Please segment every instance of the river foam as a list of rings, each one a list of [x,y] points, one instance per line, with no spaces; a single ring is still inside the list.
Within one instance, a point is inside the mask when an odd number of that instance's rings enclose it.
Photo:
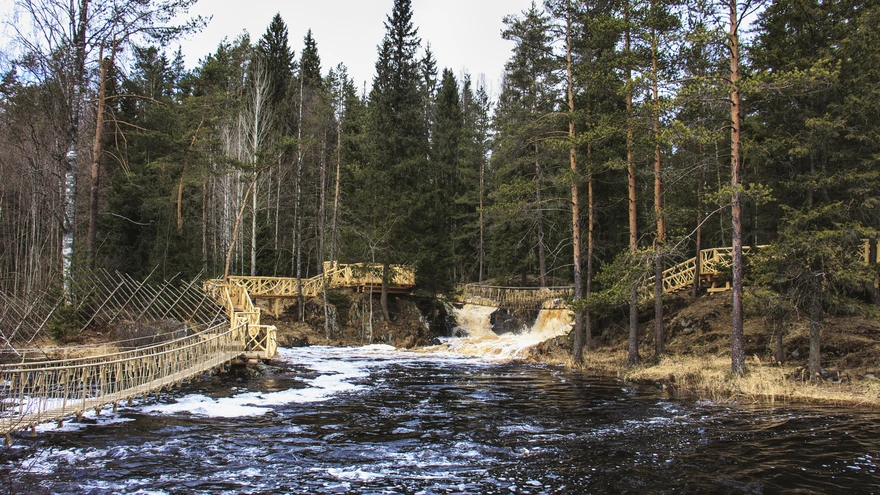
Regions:
[[[524,357],[528,349],[549,339],[567,335],[571,330],[573,323],[572,312],[566,309],[548,308],[540,310],[533,326],[524,328],[519,332],[498,335],[492,331],[490,319],[492,314],[497,308],[479,305],[466,304],[459,308],[455,308],[454,314],[458,323],[456,333],[464,334],[464,337],[445,339],[441,345],[428,348],[428,351],[438,353],[450,353],[501,361],[505,361]]]

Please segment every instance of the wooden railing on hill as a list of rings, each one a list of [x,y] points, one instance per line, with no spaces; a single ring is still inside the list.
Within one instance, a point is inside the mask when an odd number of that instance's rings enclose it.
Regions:
[[[573,295],[572,286],[543,288],[527,287],[501,287],[478,284],[467,284],[460,287],[458,291],[457,302],[476,304],[491,304],[499,307],[523,309],[541,309],[546,302],[559,298],[563,303]],[[702,249],[699,254],[699,271],[700,283],[708,286],[708,291],[722,291],[730,289],[729,283],[719,286],[724,274],[731,271],[733,247]],[[697,275],[697,257],[693,257],[663,271],[663,294],[691,288]],[[655,276],[646,278],[640,289],[642,302],[654,298],[654,284]],[[865,263],[869,262],[870,255],[869,242],[865,240],[862,256]],[[880,248],[875,255],[875,262],[880,264]],[[746,255],[752,248],[744,245],[743,251]],[[764,249],[767,245],[759,245],[757,249]]]
[[[245,288],[251,297],[262,298],[294,298],[302,294],[303,297],[313,297],[318,295],[322,292],[325,282],[328,289],[343,288],[357,288],[381,286],[382,280],[383,266],[379,264],[333,264],[325,261],[323,273],[319,275],[299,281],[295,278],[285,277],[264,277],[232,276],[228,278],[230,284]],[[412,267],[401,265],[390,265],[389,286],[395,289],[408,289],[415,286],[415,274]]]
[[[725,248],[711,248],[700,251],[700,271],[699,276],[713,286],[717,283],[719,276],[731,270],[733,247]],[[697,258],[693,257],[663,271],[663,293],[668,293],[686,289],[692,286],[696,274]],[[655,276],[647,277],[643,286],[644,298],[652,299]],[[749,246],[743,246],[743,252],[747,254],[750,250]],[[758,246],[759,249],[767,246]]]
[[[263,358],[268,359],[274,357],[277,351],[277,330],[275,326],[261,324],[261,312],[260,308],[255,307],[248,292],[244,287],[229,283],[220,285],[219,292],[220,298],[224,303],[231,322],[239,321],[246,323],[246,349],[261,353]]]
[[[235,292],[231,307],[240,312],[253,310],[245,309],[251,298],[270,299],[274,300],[274,317],[279,317],[281,312],[279,300],[303,297],[315,297],[322,293],[326,284],[326,289],[353,288],[361,290],[379,290],[382,284],[383,272],[383,264],[343,264],[324,262],[323,273],[310,278],[297,280],[289,277],[229,276],[225,285],[242,289],[245,292]],[[413,267],[402,265],[389,265],[389,277],[388,290],[392,292],[410,291],[415,285],[415,273]],[[223,300],[218,291],[224,284],[221,279],[207,280],[204,286],[206,290],[217,295],[219,300]]]
[[[234,324],[221,324],[187,337],[157,345],[123,352],[90,357],[49,361],[0,365],[0,433],[8,437],[10,432],[31,427],[41,422],[55,421],[93,409],[99,412],[102,407],[112,404],[115,408],[119,402],[174,386],[239,357],[248,350],[248,324],[240,319]]]

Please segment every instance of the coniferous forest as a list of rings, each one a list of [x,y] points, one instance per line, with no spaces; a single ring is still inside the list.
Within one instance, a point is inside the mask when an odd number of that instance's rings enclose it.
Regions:
[[[307,278],[319,273],[325,261],[413,265],[421,292],[442,295],[462,282],[575,287],[575,358],[590,346],[597,319],[615,310],[630,315],[630,364],[639,362],[637,339],[638,288],[650,277],[710,247],[732,247],[733,370],[742,371],[741,337],[743,284],[763,287],[753,294],[780,311],[801,311],[817,322],[825,315],[877,303],[875,261],[880,211],[880,4],[874,0],[550,0],[504,18],[503,37],[514,42],[501,85],[492,95],[482,79],[443,68],[413,23],[411,0],[389,0],[385,37],[377,48],[374,79],[367,89],[356,87],[344,64],[324,66],[313,33],[290,33],[278,14],[256,38],[225,39],[192,70],[185,69],[182,53],[165,50],[179,37],[201,28],[203,19],[174,24],[195,0],[104,1],[16,0],[19,17],[14,53],[0,83],[0,290],[19,298],[56,289],[79,271],[100,268],[142,277],[152,272],[209,277],[237,274]],[[663,353],[663,305],[657,296],[657,352]]]

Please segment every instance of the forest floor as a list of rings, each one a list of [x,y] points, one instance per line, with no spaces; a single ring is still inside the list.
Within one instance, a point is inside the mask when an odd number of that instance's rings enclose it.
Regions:
[[[867,316],[826,317],[821,332],[821,358],[826,377],[810,377],[808,370],[809,344],[809,322],[804,318],[788,323],[783,330],[784,361],[780,364],[775,358],[776,335],[771,320],[759,314],[747,314],[744,323],[744,336],[747,373],[743,376],[732,375],[730,358],[731,316],[731,292],[704,295],[696,299],[681,295],[671,295],[665,305],[665,352],[660,358],[654,357],[653,308],[643,314],[639,325],[641,365],[627,367],[628,328],[624,314],[616,321],[604,322],[595,336],[593,349],[585,354],[584,363],[573,365],[569,341],[561,339],[546,342],[533,349],[530,358],[536,361],[567,365],[591,374],[614,376],[629,382],[654,385],[673,393],[703,396],[719,401],[769,403],[808,403],[880,408],[880,320]]]

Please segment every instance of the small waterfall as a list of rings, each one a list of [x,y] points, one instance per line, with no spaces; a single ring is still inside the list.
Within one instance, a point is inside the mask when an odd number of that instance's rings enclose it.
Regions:
[[[523,328],[522,332],[499,335],[492,331],[490,317],[498,308],[490,306],[466,304],[460,309],[456,308],[454,313],[459,326],[455,332],[467,335],[450,339],[440,345],[429,349],[439,352],[444,351],[467,355],[488,357],[498,359],[514,359],[523,356],[527,349],[548,339],[564,335],[571,330],[573,323],[572,313],[567,309],[556,308],[552,303],[548,303],[539,313],[537,318],[531,328]]]

